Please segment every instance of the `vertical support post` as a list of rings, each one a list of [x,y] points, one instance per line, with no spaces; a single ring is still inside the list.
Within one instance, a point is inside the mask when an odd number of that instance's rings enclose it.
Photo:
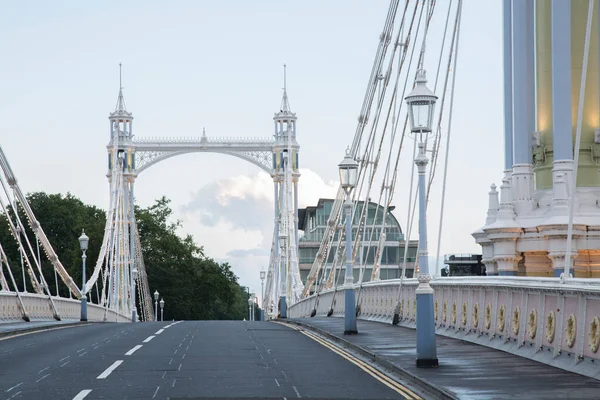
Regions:
[[[261,311],[260,321],[265,321],[264,313],[265,309],[264,294],[264,280],[261,279],[261,305],[262,303]]]
[[[344,203],[346,218],[346,228],[345,238],[346,242],[345,246],[346,254],[346,260],[344,288],[345,296],[345,325],[344,334],[357,334],[356,306],[355,293],[353,286],[353,270],[352,247],[352,202],[349,193],[347,191],[345,205]]]
[[[274,293],[274,299],[278,299],[279,295],[279,271],[280,267],[279,256],[279,245],[278,241],[279,231],[279,194],[277,178],[277,173],[273,176],[274,190],[274,262],[275,264],[273,269],[274,275],[273,279],[275,292]]]
[[[571,2],[562,0],[552,0],[551,20],[552,24],[552,110],[554,134],[553,139],[554,162],[568,160],[572,163],[573,155],[572,130],[571,57]],[[570,176],[566,180],[570,185]]]
[[[132,314],[131,319],[132,323],[137,321],[136,295],[135,288],[135,277],[133,271],[135,268],[135,233],[136,227],[135,223],[134,202],[134,179],[132,176],[130,183],[129,210],[129,215],[130,221],[129,225],[130,227],[129,231],[130,237],[130,270],[129,270],[131,282],[130,288],[131,292],[130,296],[131,300],[131,312]],[[131,130],[131,124],[130,127]]]
[[[433,303],[434,290],[429,284],[431,277],[429,273],[427,242],[426,203],[426,186],[425,182],[426,168],[428,161],[425,151],[425,144],[421,141],[419,144],[419,153],[415,161],[418,168],[419,202],[419,260],[420,272],[418,278],[419,284],[416,290],[417,312],[416,320],[417,330],[417,356],[416,363],[417,367],[438,367],[436,344]]]
[[[83,250],[82,259],[82,278],[81,301],[81,306],[80,321],[87,321],[87,300],[85,288],[86,280],[86,255],[85,250]]]
[[[503,61],[504,97],[504,152],[505,150],[504,164],[505,170],[511,170],[513,163],[513,137],[512,133],[513,129],[512,100],[513,95],[512,92],[512,24],[511,20],[512,16],[511,6],[512,0],[503,0]]]

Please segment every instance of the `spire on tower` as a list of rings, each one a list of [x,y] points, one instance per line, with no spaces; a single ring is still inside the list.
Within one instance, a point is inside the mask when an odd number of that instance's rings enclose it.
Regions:
[[[113,118],[121,118],[126,117],[133,118],[131,113],[127,111],[123,94],[122,77],[122,63],[119,63],[119,92],[115,110],[109,115]]]
[[[284,80],[283,95],[280,112],[290,112],[290,109],[289,102],[287,94],[287,83],[286,68],[286,64],[283,65],[284,69]]]
[[[126,108],[123,94],[122,77],[122,63],[119,63],[119,88],[120,86],[119,93],[117,103],[115,110],[116,111],[126,111]]]

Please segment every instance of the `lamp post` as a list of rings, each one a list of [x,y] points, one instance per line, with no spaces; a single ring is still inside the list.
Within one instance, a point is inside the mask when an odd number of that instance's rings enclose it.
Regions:
[[[164,299],[161,299],[159,303],[160,304],[161,312],[161,321],[164,321],[164,306],[165,302]]]
[[[266,277],[266,272],[263,270],[260,271],[261,287],[261,315],[260,320],[263,321],[265,320],[264,311],[265,307],[264,298],[264,281]]]
[[[156,289],[154,293],[155,307],[155,321],[158,321],[158,303],[159,293]]]
[[[254,293],[251,293],[250,299],[252,300],[251,320],[254,321],[255,321],[255,311],[256,297]]]
[[[287,318],[287,312],[286,295],[287,289],[286,285],[287,273],[286,275],[287,254],[285,254],[285,249],[287,240],[287,236],[284,232],[279,235],[280,255],[281,259],[280,261],[281,265],[280,270],[280,288],[279,311],[279,317],[283,319]]]
[[[427,242],[426,207],[426,194],[425,177],[428,160],[426,153],[425,140],[427,136],[431,132],[434,109],[437,96],[426,87],[426,75],[424,70],[420,69],[417,73],[416,85],[412,92],[405,98],[407,103],[411,127],[411,131],[418,136],[419,144],[419,152],[415,160],[415,164],[418,168],[419,214],[419,267],[420,271],[418,277],[419,284],[416,290],[417,306],[417,356],[416,363],[417,367],[438,367],[436,347],[435,326],[433,304],[433,298],[434,290],[429,284],[431,277],[429,273]]]
[[[248,299],[248,303],[249,317],[248,321],[252,321],[252,306],[253,302],[252,298],[249,297]]]
[[[86,251],[88,247],[89,237],[85,234],[83,229],[82,233],[79,238],[80,248],[82,251],[82,275],[81,298],[81,306],[80,321],[87,321],[87,300],[85,288],[86,280]]]
[[[348,147],[345,157],[339,165],[340,183],[346,194],[346,198],[344,206],[346,213],[346,231],[345,235],[346,243],[346,264],[344,285],[345,299],[345,325],[344,334],[354,334],[358,333],[357,328],[355,293],[353,287],[353,271],[352,248],[352,202],[350,198],[350,194],[356,185],[358,176],[358,164],[350,154],[350,150]]]
[[[138,274],[138,269],[134,267],[132,271],[131,293],[131,296],[132,322],[136,323],[137,319],[136,298],[135,293],[135,287]]]

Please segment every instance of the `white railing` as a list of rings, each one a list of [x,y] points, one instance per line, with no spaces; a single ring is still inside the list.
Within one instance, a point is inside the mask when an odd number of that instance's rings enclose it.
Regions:
[[[268,143],[273,143],[276,141],[272,138],[260,137],[210,137],[150,137],[136,138],[132,141],[135,143],[160,143],[165,144],[194,143],[259,143],[263,144]]]
[[[47,296],[30,293],[21,293],[20,296],[26,311],[31,321],[55,320],[53,311],[49,300]],[[12,322],[23,321],[23,314],[19,302],[19,300],[14,292],[0,291],[0,322]],[[81,304],[79,300],[56,297],[51,297],[54,303],[61,320],[79,320],[80,316]],[[89,302],[87,306],[88,317],[88,321],[129,322],[131,317],[127,316],[121,315],[112,310],[107,310],[103,307]]]
[[[563,285],[556,278],[512,277],[457,277],[436,279],[430,283],[434,290],[434,315],[437,333],[503,350],[600,379],[600,370],[594,364],[600,357],[600,279],[569,279]],[[359,319],[391,323],[397,302],[399,279],[364,283],[359,298],[358,287],[354,287],[360,311]],[[416,279],[403,280],[399,306],[400,325],[414,328],[416,324]],[[292,318],[309,317],[315,305],[316,296],[312,295],[291,306],[287,314]],[[318,297],[317,315],[326,315],[331,307],[334,291],[323,291]],[[333,316],[344,316],[344,289],[338,289],[333,306]]]

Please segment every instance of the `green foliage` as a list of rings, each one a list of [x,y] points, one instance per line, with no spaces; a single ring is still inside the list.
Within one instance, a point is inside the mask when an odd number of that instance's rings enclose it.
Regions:
[[[172,210],[169,205],[170,201],[163,197],[147,208],[136,207],[136,216],[151,292],[158,290],[165,301],[165,319],[241,319],[247,316],[247,295],[244,288],[240,287],[229,264],[217,262],[204,254],[203,248],[197,245],[191,236],[181,237],[176,232],[181,225],[180,221],[172,222]],[[104,233],[106,219],[105,212],[93,206],[87,205],[70,194],[65,195],[38,193],[28,195],[29,203],[58,256],[73,279],[81,285],[81,252],[79,248],[78,238],[83,228],[90,238],[88,254],[88,278],[96,263]],[[22,289],[20,259],[16,243],[8,229],[0,229],[0,240],[7,254],[18,287]],[[54,272],[47,259],[42,266],[45,278],[54,295],[55,289]],[[68,290],[63,283],[58,283],[61,296],[68,296]],[[6,214],[1,214],[0,225],[7,228],[8,222]],[[27,234],[35,248],[35,236],[28,230]],[[95,292],[91,291],[95,302]],[[21,221],[26,220],[20,215]]]

